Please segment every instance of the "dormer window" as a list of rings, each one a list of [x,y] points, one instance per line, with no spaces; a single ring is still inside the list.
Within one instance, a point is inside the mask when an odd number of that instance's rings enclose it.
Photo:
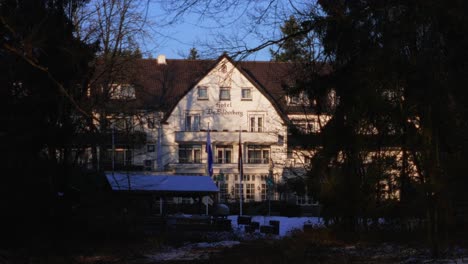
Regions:
[[[305,94],[302,92],[298,93],[290,94],[287,96],[287,99],[288,105],[303,105],[308,103],[308,101]]]
[[[198,100],[208,100],[208,94],[207,89],[209,89],[205,86],[199,86],[198,89]]]
[[[135,88],[133,85],[127,84],[114,84],[111,86],[110,93],[110,97],[111,99],[120,100],[125,100],[136,99]]]
[[[289,97],[289,104],[294,105],[296,105],[300,104],[301,100],[300,96],[298,95],[292,95],[290,96]]]

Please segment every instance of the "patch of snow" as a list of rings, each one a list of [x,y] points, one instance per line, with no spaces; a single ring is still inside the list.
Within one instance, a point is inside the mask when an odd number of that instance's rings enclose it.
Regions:
[[[226,247],[231,248],[232,246],[240,244],[240,242],[238,241],[220,241],[218,242],[210,242],[212,243],[204,242],[198,243],[194,245],[195,247],[200,248],[220,247]]]

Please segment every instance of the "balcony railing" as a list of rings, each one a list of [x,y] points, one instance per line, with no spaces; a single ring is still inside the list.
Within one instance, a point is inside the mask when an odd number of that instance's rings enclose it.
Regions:
[[[146,144],[147,136],[145,132],[137,131],[131,132],[114,132],[114,143],[117,147],[122,146],[136,148],[140,147]],[[97,144],[101,145],[105,145],[112,146],[112,131],[107,131],[100,133],[86,133],[78,134],[75,138],[74,144],[83,146]]]
[[[274,144],[278,143],[278,134],[274,132],[242,132],[242,143],[255,143],[270,144]],[[207,137],[207,131],[177,131],[175,137],[176,142],[205,142]],[[222,142],[239,143],[239,131],[210,131],[211,142]]]

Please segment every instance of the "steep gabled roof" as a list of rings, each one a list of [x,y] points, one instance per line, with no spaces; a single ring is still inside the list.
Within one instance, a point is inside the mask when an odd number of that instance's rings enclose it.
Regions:
[[[287,88],[294,86],[295,80],[294,74],[296,65],[289,63],[282,62],[248,61],[236,62],[226,55],[222,55],[216,60],[199,60],[167,59],[165,64],[158,64],[157,59],[136,59],[132,64],[131,75],[131,81],[136,87],[136,100],[130,102],[133,107],[144,110],[156,110],[164,112],[167,116],[176,105],[195,85],[199,81],[204,77],[224,58],[228,59],[247,78],[272,102],[279,114],[284,117],[287,113],[300,112],[304,111],[303,107],[288,105],[286,100]]]

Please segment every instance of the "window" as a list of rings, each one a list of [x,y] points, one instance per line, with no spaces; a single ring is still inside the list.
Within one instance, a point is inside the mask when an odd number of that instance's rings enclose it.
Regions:
[[[221,87],[220,90],[219,99],[222,100],[228,100],[232,99],[230,97],[230,88],[228,87]]]
[[[152,116],[148,117],[147,118],[147,125],[149,129],[154,129],[155,127],[155,118]]]
[[[220,197],[220,199],[224,201],[228,199],[228,195],[229,185],[226,183],[221,183],[223,182],[219,183]]]
[[[239,192],[242,193],[242,197],[244,198],[244,187],[243,185],[245,184],[240,184],[236,183],[235,186],[235,188],[234,192],[235,190],[234,196],[237,200],[238,199],[240,198],[239,193]]]
[[[130,150],[126,150],[125,153],[125,164],[127,165],[131,165],[132,163],[132,151]]]
[[[196,113],[186,113],[185,120],[185,131],[199,131],[200,118],[200,114]]]
[[[297,105],[301,104],[301,96],[298,94],[294,94],[296,95],[290,95],[288,96],[289,100],[288,100],[290,105]]]
[[[189,197],[174,197],[173,200],[174,203],[177,204],[193,204],[193,199]]]
[[[257,145],[248,145],[247,148],[248,159],[248,163],[261,164],[267,164],[269,163],[270,155],[270,148],[269,146]]]
[[[232,161],[232,149],[233,149],[232,145],[219,145],[217,146],[216,147],[216,162],[219,163],[231,163]]]
[[[314,200],[312,196],[304,195],[302,196],[297,196],[297,204],[300,205],[307,205],[314,204]]]
[[[153,162],[152,160],[144,160],[144,166],[145,170],[150,171],[152,170]]]
[[[263,132],[264,130],[264,119],[263,115],[249,115],[250,117],[250,132]]]
[[[151,145],[147,145],[147,152],[154,152],[155,150],[155,145],[153,144],[149,144]]]
[[[246,186],[246,199],[249,200],[254,200],[255,196],[255,184],[251,183],[247,183]]]
[[[267,191],[266,184],[261,184],[261,200],[263,201],[267,200]]]
[[[297,128],[303,133],[312,133],[316,132],[315,125],[315,121],[313,120],[302,120],[300,121],[296,121],[294,122]]]
[[[208,100],[208,98],[207,87],[205,86],[201,86],[199,87],[198,88],[198,100]]]
[[[110,88],[109,94],[111,99],[120,100],[136,99],[135,92],[135,87],[129,84],[112,84]]]
[[[201,145],[180,145],[179,148],[179,163],[201,163]]]
[[[283,145],[284,143],[284,136],[282,135],[278,135],[278,143],[279,145]]]
[[[132,165],[132,151],[128,149],[118,148],[116,148],[114,154],[114,158],[112,155],[112,149],[108,149],[106,155],[106,163],[112,164],[112,159],[114,159],[114,164],[116,167]]]
[[[241,93],[241,99],[244,100],[252,100],[251,88],[242,88]]]
[[[132,121],[131,117],[121,117],[119,118],[115,118],[112,122],[115,129],[121,131],[131,131],[133,128]]]

